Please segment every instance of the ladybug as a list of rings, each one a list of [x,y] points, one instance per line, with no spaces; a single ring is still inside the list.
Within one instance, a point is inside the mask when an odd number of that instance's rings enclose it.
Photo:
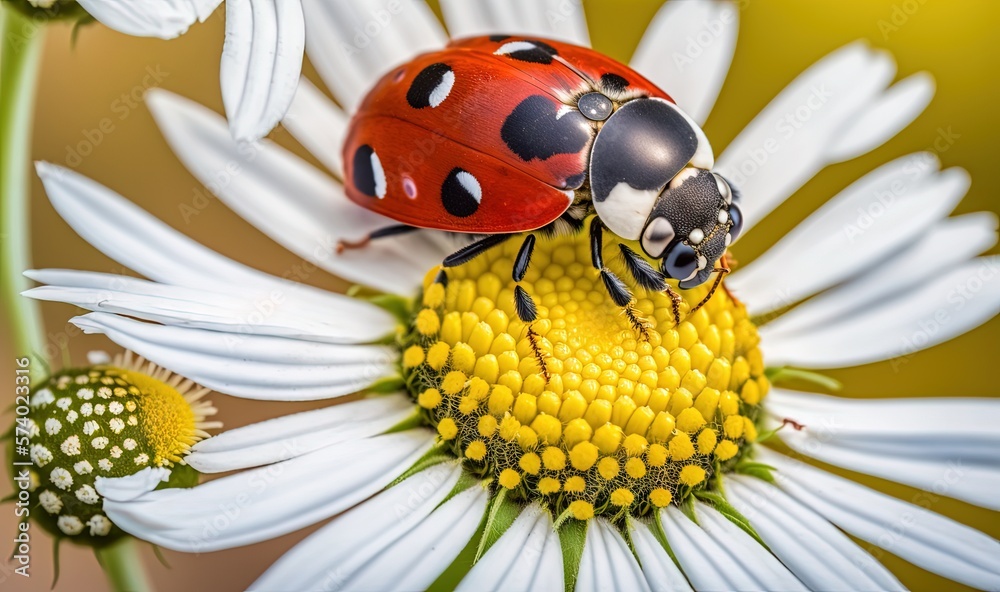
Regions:
[[[637,327],[643,326],[630,309],[633,298],[626,284],[604,265],[602,252],[604,228],[624,240],[638,241],[646,255],[659,264],[659,271],[627,245],[619,244],[628,271],[645,290],[666,291],[673,297],[675,319],[679,319],[678,297],[664,280],[677,279],[681,289],[695,287],[720,271],[706,302],[725,275],[725,251],[739,235],[743,223],[736,190],[713,169],[714,154],[702,130],[660,89],[632,69],[591,49],[543,39],[494,35],[455,40],[439,51],[424,54],[386,74],[368,93],[350,123],[343,150],[346,194],[355,203],[402,223],[376,231],[358,242],[342,242],[340,248],[358,247],[373,239],[422,228],[480,235],[477,240],[444,259],[444,269],[459,265],[520,233],[525,235],[512,271],[513,280],[520,283],[529,267],[536,232],[580,231],[587,217],[596,213],[590,232],[592,260],[615,303],[624,308]],[[520,285],[515,286],[515,310],[524,323],[535,321],[536,305]],[[443,270],[437,281],[448,281]]]

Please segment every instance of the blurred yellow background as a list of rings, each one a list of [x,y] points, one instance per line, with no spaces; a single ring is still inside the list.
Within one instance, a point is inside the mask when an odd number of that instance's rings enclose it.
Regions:
[[[955,213],[1000,209],[994,182],[1000,121],[999,53],[995,44],[994,24],[1000,20],[1000,3],[980,0],[742,0],[739,40],[731,71],[705,130],[718,153],[797,74],[834,49],[860,37],[894,53],[901,78],[925,69],[936,78],[937,94],[925,113],[893,140],[865,156],[826,169],[738,245],[737,258],[748,262],[842,188],[876,167],[899,156],[929,147],[943,128],[960,137],[940,158],[945,166],[962,166],[971,172],[974,185]],[[124,96],[140,96],[145,80],[222,111],[217,72],[224,34],[224,10],[220,9],[207,21],[173,42],[127,37],[95,24],[81,29],[75,48],[70,45],[70,25],[52,26],[45,46],[34,133],[33,158],[67,165],[123,194],[172,226],[236,260],[279,274],[297,260],[216,201],[186,222],[178,207],[203,189],[172,154],[141,100],[132,107]],[[1000,341],[1000,318],[969,334],[913,357],[895,372],[887,362],[830,373],[844,383],[847,396],[998,396],[992,374]],[[142,553],[159,590],[242,590],[284,551],[313,528],[268,543],[198,556],[164,552],[173,569],[160,565],[146,544]],[[75,235],[50,207],[36,178],[33,187],[33,265],[115,272],[123,270]],[[656,0],[585,0],[594,47],[621,60],[627,60],[662,1]],[[79,312],[66,305],[46,304],[43,309],[50,343],[66,344],[74,362],[82,363],[89,349],[115,347],[102,337],[80,336],[65,320]],[[56,590],[105,590],[104,578],[88,549],[62,545],[62,575]],[[306,405],[250,402],[214,394],[227,428],[310,407]],[[36,531],[31,580],[0,573],[3,589],[48,591],[52,576],[51,542]],[[933,509],[1000,537],[998,514],[943,498]],[[956,589],[955,585],[885,553],[883,560],[912,590]],[[904,499],[912,499],[916,490],[871,478],[861,480]],[[278,129],[271,137],[315,163],[283,130]],[[0,533],[13,533],[13,511],[0,508]],[[329,277],[316,280],[326,288],[344,289],[343,283]],[[13,363],[3,363],[4,382],[10,385]],[[0,344],[5,360],[13,360],[7,340]],[[82,141],[93,144],[87,156],[76,149]],[[0,480],[0,497],[10,492],[8,479]],[[106,119],[114,129],[98,132]]]

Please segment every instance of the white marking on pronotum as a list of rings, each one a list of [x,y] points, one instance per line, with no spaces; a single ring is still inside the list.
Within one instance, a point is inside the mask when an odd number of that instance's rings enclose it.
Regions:
[[[375,181],[375,190],[376,196],[380,199],[385,197],[387,190],[387,185],[385,173],[377,153],[373,150],[370,158],[374,181]]]
[[[504,44],[494,52],[497,55],[505,55],[520,51],[529,51],[537,48],[538,46],[533,43],[525,41],[513,41]]]
[[[471,174],[465,171],[457,173],[456,178],[463,188],[474,198],[477,203],[481,203],[482,195],[482,191],[481,186],[477,179]]]
[[[604,201],[594,203],[595,209],[607,228],[623,239],[630,240],[639,240],[645,223],[652,209],[659,192],[655,190],[642,190],[633,188],[627,183],[623,181],[615,185]]]
[[[428,99],[429,105],[433,108],[438,107],[449,95],[454,85],[455,79],[455,74],[451,69],[444,73],[440,82],[433,90],[430,94]]]

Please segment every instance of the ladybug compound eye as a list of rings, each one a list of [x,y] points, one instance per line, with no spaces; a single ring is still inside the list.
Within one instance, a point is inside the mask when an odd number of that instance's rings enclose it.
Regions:
[[[728,217],[732,219],[732,225],[729,231],[730,243],[738,239],[742,231],[743,225],[743,215],[740,207],[735,202],[729,205]]]
[[[667,252],[662,264],[662,271],[667,277],[684,281],[693,278],[699,270],[700,263],[699,259],[703,258],[698,255],[693,248],[685,243],[678,243],[674,244]]]
[[[665,217],[655,217],[647,225],[643,233],[641,244],[644,251],[651,257],[657,259],[662,257],[667,247],[675,239],[675,233],[673,227]]]
[[[598,92],[590,92],[580,97],[577,105],[581,113],[588,119],[595,121],[603,121],[609,118],[613,110],[613,103],[608,97]]]

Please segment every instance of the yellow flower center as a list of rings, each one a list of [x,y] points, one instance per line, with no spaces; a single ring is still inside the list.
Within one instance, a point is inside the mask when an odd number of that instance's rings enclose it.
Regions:
[[[29,418],[19,428],[29,436],[35,486],[32,495],[43,510],[41,522],[55,534],[98,543],[121,534],[102,513],[103,500],[96,490],[96,477],[122,477],[134,474],[147,467],[173,467],[170,485],[189,486],[196,482],[196,473],[187,466],[176,466],[194,443],[208,435],[204,430],[219,425],[204,420],[216,411],[208,401],[199,401],[207,392],[154,365],[135,359],[128,352],[110,364],[58,372],[39,385],[32,394]]]
[[[616,237],[605,237],[605,259],[607,266],[626,282],[637,296],[632,309],[645,322],[646,331],[639,330],[610,298],[596,269],[591,266],[587,231],[550,238],[539,233],[530,269],[520,284],[538,305],[537,319],[528,326],[515,314],[511,271],[520,241],[510,240],[460,267],[448,269],[448,285],[432,281],[438,270],[430,272],[404,348],[403,365],[408,387],[430,423],[471,472],[494,479],[496,485],[525,500],[544,499],[558,516],[567,510],[580,520],[595,515],[643,514],[653,508],[683,501],[692,491],[709,486],[711,474],[731,468],[756,436],[757,407],[768,389],[756,330],[743,307],[720,288],[700,310],[690,312],[707,294],[711,284],[681,292],[681,323],[674,320],[672,302],[666,293],[646,293],[632,281],[620,259]]]

